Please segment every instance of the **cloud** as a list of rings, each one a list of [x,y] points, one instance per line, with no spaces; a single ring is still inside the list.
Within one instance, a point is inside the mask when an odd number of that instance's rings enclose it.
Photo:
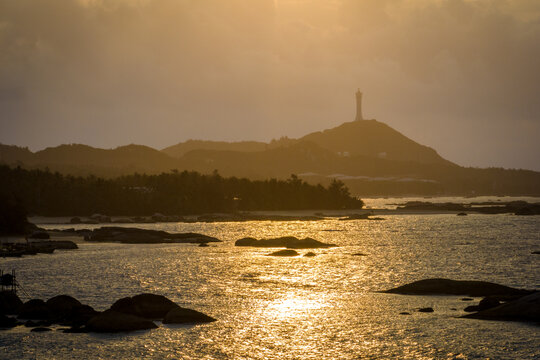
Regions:
[[[106,147],[132,142],[162,147],[190,138],[267,140],[283,135],[296,136],[351,120],[354,115],[353,92],[359,86],[364,90],[366,115],[383,120],[414,139],[438,149],[446,157],[463,164],[538,168],[540,149],[534,135],[540,133],[539,114],[540,73],[536,69],[540,59],[540,6],[537,1],[447,0],[227,0],[81,0],[19,1],[0,0],[0,141],[39,148],[71,141]]]

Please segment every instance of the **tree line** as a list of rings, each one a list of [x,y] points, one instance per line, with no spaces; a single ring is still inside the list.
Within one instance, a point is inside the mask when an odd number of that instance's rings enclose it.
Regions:
[[[31,170],[0,165],[0,201],[20,204],[30,215],[57,216],[86,216],[96,213],[115,215],[144,216],[153,214],[157,212],[170,215],[201,214],[201,213],[268,210],[344,209],[359,208],[363,206],[363,201],[351,196],[347,187],[340,181],[334,181],[326,187],[320,185],[310,185],[293,175],[287,180],[251,180],[233,177],[225,178],[219,175],[216,170],[212,175],[206,175],[191,171],[173,171],[157,175],[135,174],[108,179],[91,176],[84,177],[65,175],[47,170]]]

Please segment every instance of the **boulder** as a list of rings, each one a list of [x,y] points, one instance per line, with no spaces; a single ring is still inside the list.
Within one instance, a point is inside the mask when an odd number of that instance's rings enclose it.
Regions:
[[[277,251],[267,255],[268,256],[277,256],[286,257],[293,256],[297,256],[299,255],[297,251],[293,250],[280,250],[278,251]]]
[[[18,318],[23,319],[32,319],[45,320],[49,319],[53,317],[53,315],[51,311],[43,300],[37,299],[33,299],[26,302],[19,308],[18,313]]]
[[[69,313],[65,315],[64,320],[65,318],[65,322],[75,327],[80,327],[87,324],[90,319],[100,314],[89,305],[82,305],[73,307]]]
[[[467,216],[467,213],[461,212],[456,215],[458,216]]]
[[[147,319],[132,315],[109,310],[108,310],[90,319],[86,325],[86,330],[93,332],[105,333],[134,331],[158,328],[155,323]]]
[[[110,310],[126,314],[129,314],[141,317],[142,315],[141,311],[137,305],[135,303],[131,297],[126,297],[118,300],[110,307]]]
[[[313,252],[309,252],[305,254],[304,253],[304,257],[313,257],[317,255]]]
[[[46,301],[46,305],[49,309],[55,318],[60,318],[64,317],[68,314],[76,307],[82,306],[82,304],[76,299],[68,295],[58,295]]]
[[[10,291],[0,291],[0,314],[17,314],[18,310],[23,304],[19,297],[14,293]],[[5,274],[8,275],[12,276],[9,274]]]
[[[536,292],[529,295],[521,297],[516,300],[475,313],[464,316],[466,318],[470,318],[490,320],[528,321],[535,322],[540,322],[540,292]]]
[[[217,320],[205,314],[195,310],[184,308],[177,306],[169,311],[165,316],[163,323],[166,324],[173,324],[196,323],[206,323],[215,321]]]
[[[403,315],[412,315],[408,312],[401,312],[398,314]]]
[[[434,309],[430,307],[425,307],[427,308],[422,308],[418,309],[418,312],[429,313],[435,312],[434,311]]]
[[[418,281],[385,291],[385,293],[390,293],[416,295],[463,295],[475,297],[497,295],[526,295],[532,292],[528,290],[517,289],[489,282],[479,281],[460,281],[437,278],[433,279],[426,279]]]
[[[151,319],[161,319],[172,309],[179,306],[164,296],[152,294],[141,294],[130,298],[123,298],[117,301],[111,306],[111,310],[118,312],[124,313]]]
[[[85,236],[85,241],[107,242],[116,242],[136,244],[157,243],[196,243],[221,242],[218,239],[201,234],[193,233],[169,233],[164,231],[122,227],[102,227]]]

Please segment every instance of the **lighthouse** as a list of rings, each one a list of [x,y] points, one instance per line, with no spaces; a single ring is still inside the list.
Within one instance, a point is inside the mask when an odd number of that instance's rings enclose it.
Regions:
[[[358,89],[356,93],[356,119],[354,120],[363,120],[362,109],[362,92]]]

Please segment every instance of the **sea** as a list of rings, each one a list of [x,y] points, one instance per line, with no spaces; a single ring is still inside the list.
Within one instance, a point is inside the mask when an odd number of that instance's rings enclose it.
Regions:
[[[540,325],[529,323],[464,319],[464,308],[480,300],[462,301],[463,296],[418,296],[387,294],[380,291],[425,278],[446,278],[460,280],[483,280],[526,289],[540,289],[540,256],[531,253],[540,250],[540,216],[492,215],[471,214],[459,217],[454,214],[386,214],[382,221],[329,219],[317,221],[129,224],[134,226],[175,232],[197,232],[216,237],[224,241],[204,248],[189,244],[136,245],[111,243],[91,243],[78,239],[79,250],[58,250],[51,254],[0,259],[0,268],[7,270],[15,269],[22,289],[18,292],[24,300],[35,298],[47,299],[59,294],[68,294],[99,310],[105,310],[117,299],[142,293],[162,294],[182,306],[202,311],[218,320],[212,323],[199,325],[159,325],[158,329],[116,334],[68,334],[60,331],[61,326],[53,326],[51,332],[35,333],[22,326],[0,332],[0,359],[410,359],[540,359]],[[313,238],[339,246],[330,249],[299,250],[300,256],[286,258],[267,256],[276,249],[235,247],[234,241],[244,237],[267,238],[287,235]],[[53,224],[45,221],[45,228],[86,228],[94,226]],[[395,203],[392,199],[367,200],[375,207]],[[422,307],[433,307],[434,313],[417,312]],[[309,251],[316,252],[316,257],[303,257]]]

